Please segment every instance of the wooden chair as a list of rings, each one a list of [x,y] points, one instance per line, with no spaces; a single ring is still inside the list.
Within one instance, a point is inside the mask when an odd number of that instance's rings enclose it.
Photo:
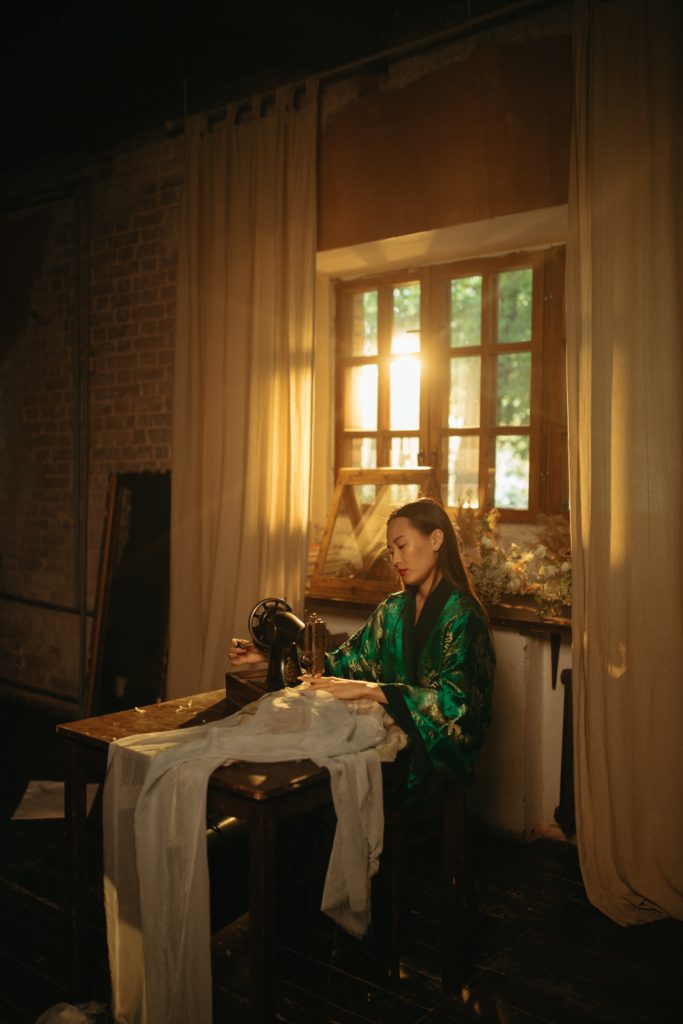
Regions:
[[[466,823],[466,784],[455,781],[444,790],[440,807],[429,812],[419,809],[387,809],[385,813],[385,844],[376,888],[377,898],[373,926],[390,980],[397,983],[400,978],[401,933],[403,904],[402,864],[407,841],[434,824],[440,825],[441,845],[441,877],[440,894],[442,905],[441,940],[441,974],[443,992],[453,994],[466,973],[472,952],[476,901],[471,860],[467,855],[468,841]]]

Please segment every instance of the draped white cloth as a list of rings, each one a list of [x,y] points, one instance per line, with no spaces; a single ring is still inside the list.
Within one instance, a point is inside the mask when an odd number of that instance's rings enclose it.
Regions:
[[[294,609],[301,610],[305,583],[310,480],[313,334],[316,231],[316,97],[313,83],[300,103],[291,87],[278,90],[273,109],[255,100],[247,123],[238,123],[236,109],[230,109],[225,123],[210,130],[203,115],[187,121],[187,155],[181,216],[174,382],[172,480],[171,561],[168,697],[213,689],[222,684],[227,637],[244,634],[249,609],[262,597],[285,596]]]
[[[377,870],[383,841],[383,816],[381,760],[392,760],[407,740],[378,704],[369,701],[341,702],[323,692],[298,688],[267,695],[244,711],[209,725],[126,738],[111,744],[103,803],[105,904],[114,1015],[118,1024],[212,1024],[208,865],[206,845],[206,795],[209,776],[222,762],[240,760],[267,762],[308,759],[329,769],[337,825],[321,908],[352,934],[364,935],[370,918],[370,880]]]
[[[683,138],[681,74],[683,63],[683,5],[673,0],[577,0],[575,30],[575,118],[570,187],[567,298],[568,405],[573,561],[573,673],[577,832],[582,872],[590,900],[623,926],[668,915],[683,918],[683,550],[683,401],[683,266]]]

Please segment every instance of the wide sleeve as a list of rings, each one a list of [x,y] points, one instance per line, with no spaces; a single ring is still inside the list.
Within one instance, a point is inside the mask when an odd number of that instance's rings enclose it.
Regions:
[[[423,666],[417,685],[402,683],[388,683],[383,687],[393,707],[403,704],[420,736],[435,777],[472,776],[478,763],[486,731],[491,719],[491,701],[495,660],[489,629],[479,610],[471,607],[433,633],[421,660]]]
[[[384,604],[377,607],[365,624],[336,650],[325,654],[325,674],[342,678],[365,680],[376,682],[381,682],[381,639],[383,634]]]

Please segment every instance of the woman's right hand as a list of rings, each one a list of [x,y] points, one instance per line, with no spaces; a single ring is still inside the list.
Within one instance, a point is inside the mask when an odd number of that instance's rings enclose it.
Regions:
[[[256,664],[265,662],[269,659],[266,654],[255,647],[250,641],[232,638],[229,653],[230,660],[233,668],[238,668],[246,664]]]

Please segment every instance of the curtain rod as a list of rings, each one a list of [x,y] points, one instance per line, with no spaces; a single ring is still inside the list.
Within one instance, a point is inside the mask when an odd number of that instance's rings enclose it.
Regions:
[[[518,0],[497,10],[478,16],[446,29],[355,60],[290,83],[294,89],[303,89],[312,78],[321,86],[337,81],[378,64],[430,49],[443,43],[470,35],[499,23],[510,20],[537,9],[548,9],[567,5],[568,0]],[[257,99],[264,104],[275,97],[277,85],[260,94],[258,93],[225,102],[222,106],[205,112],[209,121],[214,121],[224,117],[228,106],[245,107]],[[183,120],[165,121],[165,129],[168,135],[182,130]],[[187,82],[185,82],[185,108],[187,111]]]
[[[415,39],[392,48],[364,57],[313,76],[320,82],[336,80],[372,64],[406,56],[413,53],[431,49],[440,44],[478,31],[496,22],[510,19],[536,8],[548,8],[565,5],[568,0],[517,0],[517,2],[509,4],[494,11],[466,20],[460,24],[433,34]]]

